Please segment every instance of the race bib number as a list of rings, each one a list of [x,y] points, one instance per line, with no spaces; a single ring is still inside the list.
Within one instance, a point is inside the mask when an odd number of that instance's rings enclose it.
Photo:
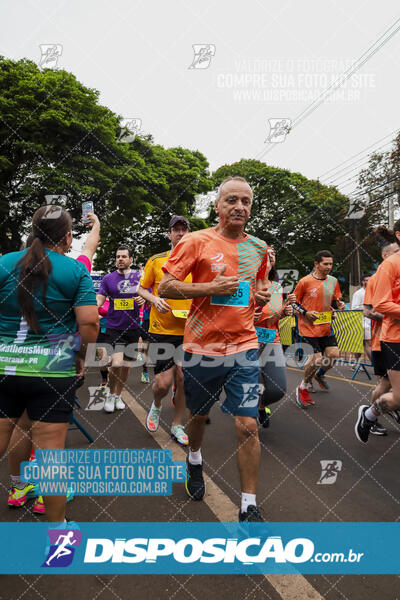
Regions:
[[[263,344],[275,342],[274,341],[276,336],[276,330],[274,329],[269,329],[261,327],[256,327],[257,336],[260,343],[265,343]]]
[[[313,322],[314,325],[324,324],[329,323],[331,323],[331,314],[333,314],[329,311],[330,312],[323,312],[319,313],[319,317],[314,321]]]
[[[114,299],[114,310],[133,310],[134,306],[134,299],[132,298],[123,298],[125,299],[119,298],[121,299]]]
[[[239,281],[239,286],[237,290],[234,294],[227,296],[212,296],[210,305],[216,305],[236,307],[242,307],[249,306],[250,288],[250,282],[244,281]]]
[[[174,316],[178,318],[187,319],[189,312],[189,310],[182,310],[174,309],[176,310],[172,310],[173,317]]]

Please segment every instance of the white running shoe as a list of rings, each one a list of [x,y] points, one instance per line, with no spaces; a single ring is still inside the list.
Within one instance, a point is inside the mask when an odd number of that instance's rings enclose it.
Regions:
[[[313,382],[311,380],[311,382],[307,384],[307,391],[310,393],[315,393],[316,391],[313,386]]]
[[[188,436],[185,432],[183,425],[174,425],[176,426],[171,426],[171,438],[175,441],[180,445],[184,446],[188,446],[189,442]]]
[[[156,432],[159,426],[159,423],[161,411],[161,407],[159,408],[156,407],[153,402],[149,411],[147,415],[146,422],[146,427],[148,431],[152,433]]]
[[[125,404],[122,399],[121,396],[115,396],[115,408],[118,410],[122,410],[125,408]]]
[[[104,404],[104,411],[108,413],[113,413],[115,409],[115,395],[113,394],[108,394]]]

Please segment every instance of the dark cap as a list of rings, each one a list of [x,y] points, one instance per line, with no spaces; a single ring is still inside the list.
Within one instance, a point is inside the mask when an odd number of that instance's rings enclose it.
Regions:
[[[182,216],[174,215],[171,219],[169,223],[169,230],[171,230],[177,223],[181,223],[185,225],[188,229],[190,229],[190,225],[188,220],[186,217]]]

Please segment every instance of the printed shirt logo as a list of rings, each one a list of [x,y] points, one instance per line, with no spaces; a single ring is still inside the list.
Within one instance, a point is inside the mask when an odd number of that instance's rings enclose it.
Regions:
[[[317,295],[318,288],[313,288],[309,290],[309,296],[312,297],[316,297]]]
[[[121,281],[117,284],[118,292],[126,294],[131,293],[135,293],[137,289],[137,285],[133,284],[131,280],[130,279],[126,279]]]
[[[224,253],[217,253],[215,256],[211,257],[210,261],[216,261],[213,263],[211,263],[211,272],[218,272],[222,270],[226,265],[225,264],[220,261],[222,261],[224,257]]]
[[[47,555],[42,567],[67,567],[72,563],[75,551],[75,548],[80,546],[82,538],[82,532],[78,530],[60,529],[51,529],[47,531],[50,542],[50,547]]]

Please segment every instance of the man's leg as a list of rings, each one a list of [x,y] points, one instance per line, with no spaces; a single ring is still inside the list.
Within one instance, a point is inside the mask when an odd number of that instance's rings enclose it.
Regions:
[[[314,391],[312,384],[312,378],[320,366],[322,358],[322,353],[315,351],[314,354],[310,355],[305,366],[303,378],[300,384],[295,391],[295,397],[297,405],[302,408],[308,408],[309,405],[314,405],[315,401],[311,397],[309,393]]]
[[[237,460],[241,484],[241,490],[243,494],[256,494],[260,460],[260,446],[257,423],[256,419],[252,417],[235,416],[235,426],[238,439],[238,445]]]
[[[158,430],[161,412],[162,400],[168,393],[171,387],[173,379],[173,372],[174,366],[164,371],[156,372],[152,388],[153,394],[153,401],[146,417],[145,426],[150,433],[154,433]],[[157,371],[157,363],[155,368]],[[159,362],[158,366],[160,366]]]
[[[322,357],[322,353],[318,352],[310,356],[307,361],[305,366],[303,379],[302,381],[306,384],[310,384],[315,373],[321,365]]]
[[[174,379],[174,383],[176,387],[174,399],[174,418],[173,416],[172,426],[182,425],[184,418],[186,406],[185,394],[184,389],[184,381],[183,374],[181,366],[177,365],[173,371]]]
[[[314,376],[319,385],[321,389],[325,391],[329,391],[329,386],[325,376],[329,369],[336,365],[339,358],[339,350],[337,346],[326,346],[324,349],[324,355],[321,361],[321,365]]]

